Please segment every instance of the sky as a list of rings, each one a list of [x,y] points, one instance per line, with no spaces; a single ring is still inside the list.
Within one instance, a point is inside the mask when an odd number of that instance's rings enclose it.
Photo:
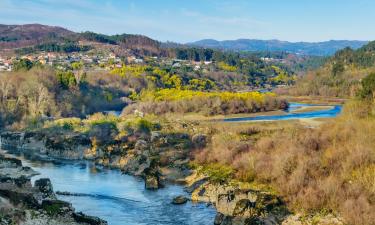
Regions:
[[[228,40],[241,38],[252,39],[277,39],[287,41],[306,41],[313,42],[331,40],[375,40],[375,0],[369,0],[0,0],[0,24],[23,24],[36,23],[59,26],[78,32],[91,31],[107,34],[142,34],[161,41],[170,41],[184,43],[204,39]]]

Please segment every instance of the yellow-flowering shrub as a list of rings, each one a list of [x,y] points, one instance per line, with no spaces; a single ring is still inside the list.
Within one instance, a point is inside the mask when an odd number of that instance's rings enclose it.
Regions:
[[[223,92],[208,92],[188,90],[168,89],[163,89],[153,92],[144,92],[144,95],[147,95],[149,100],[150,94],[153,96],[153,100],[158,101],[173,101],[190,100],[194,98],[220,98],[222,101],[241,100],[243,101],[250,100],[258,102],[262,102],[268,97],[273,97],[277,96],[273,93],[262,93],[254,91],[255,92],[240,92],[242,93],[225,91]]]
[[[237,71],[237,67],[236,66],[232,66],[227,64],[224,62],[219,62],[218,65],[219,68],[225,71],[229,72],[233,72]]]
[[[161,89],[156,91],[145,91],[141,93],[139,102],[125,108],[125,113],[131,113],[137,110],[145,113],[160,114],[171,112],[183,113],[196,112],[210,115],[223,114],[248,113],[262,111],[267,111],[287,108],[287,104],[285,100],[279,99],[272,93],[248,92],[239,93],[233,92],[208,92],[188,90],[172,89]]]

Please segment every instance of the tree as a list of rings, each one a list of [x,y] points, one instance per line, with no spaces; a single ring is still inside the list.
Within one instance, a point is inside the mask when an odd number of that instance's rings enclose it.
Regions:
[[[14,61],[13,64],[13,70],[16,71],[25,70],[29,70],[33,67],[33,63],[28,59],[19,59],[21,60]]]
[[[57,73],[57,77],[60,84],[62,88],[66,89],[70,89],[69,88],[77,85],[77,81],[73,72],[71,71],[69,71],[65,72],[61,71]]]
[[[368,99],[374,99],[375,97],[375,73],[372,73],[367,76],[361,81],[362,87],[361,92],[360,90],[359,95],[361,98]]]

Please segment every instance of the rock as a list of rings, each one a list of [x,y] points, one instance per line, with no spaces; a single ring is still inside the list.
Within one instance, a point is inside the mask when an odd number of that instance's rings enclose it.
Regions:
[[[37,174],[29,167],[23,167],[21,161],[0,155],[0,224],[3,225],[17,224],[32,225],[53,225],[104,225],[108,223],[98,218],[84,215],[79,213],[74,214],[74,209],[70,203],[56,199],[50,179],[40,179],[36,181],[34,187],[31,184],[31,177]]]
[[[42,193],[44,198],[55,198],[55,193],[54,195],[52,184],[49,178],[42,178],[40,179],[35,181],[35,187],[37,187],[41,193]]]
[[[233,223],[233,218],[229,216],[227,216],[223,214],[218,212],[215,217],[214,224],[215,225],[231,225],[235,224],[236,225],[240,225],[237,223]],[[243,225],[245,225],[244,223]]]
[[[192,194],[192,199],[195,201],[199,201],[210,202],[215,205],[218,214],[216,215],[215,224],[221,225],[228,224],[235,225],[256,224],[275,225],[280,223],[289,213],[285,205],[277,196],[267,192],[249,189],[242,189],[235,185],[219,185],[208,182],[203,183],[203,184],[195,189]]]
[[[37,200],[33,195],[34,193],[29,190],[24,190],[17,187],[11,184],[6,184],[2,183],[0,186],[0,196],[9,200],[10,203],[14,205],[19,206],[31,208],[36,208],[40,205],[39,204]]]
[[[197,189],[204,184],[208,182],[208,178],[204,178],[200,179],[196,181],[192,184],[184,189],[186,190],[185,191],[189,193],[193,193],[193,191]]]
[[[73,213],[73,217],[76,222],[83,223],[91,225],[106,225],[109,224],[105,221],[97,217],[91,216],[86,215],[81,212],[77,213]]]
[[[246,210],[248,210],[252,208],[256,204],[254,204],[248,199],[242,199],[237,202],[233,212],[233,216],[242,216]]]
[[[161,132],[157,131],[152,131],[151,134],[151,142],[153,142],[157,140],[161,137]]]
[[[188,200],[189,199],[183,196],[179,196],[175,197],[172,201],[172,204],[178,205],[185,204]]]
[[[144,140],[138,140],[136,143],[134,148],[136,149],[134,150],[143,151],[147,150],[149,146],[148,147],[148,143]]]
[[[221,225],[223,221],[225,216],[221,213],[217,213],[214,220],[214,225]]]
[[[157,176],[155,175],[146,175],[145,180],[145,188],[149,190],[154,190],[159,188],[159,180]]]
[[[206,146],[207,144],[207,136],[204,134],[196,134],[192,136],[192,141],[195,147],[202,148]]]

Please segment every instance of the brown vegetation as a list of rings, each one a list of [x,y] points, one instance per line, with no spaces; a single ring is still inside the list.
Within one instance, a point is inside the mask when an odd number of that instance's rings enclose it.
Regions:
[[[128,95],[127,88],[127,84],[121,81],[121,77],[109,75],[104,77],[100,74],[89,74],[83,79],[78,79],[75,77],[68,77],[69,81],[65,86],[65,80],[60,78],[55,71],[49,68],[34,68],[29,71],[22,71],[0,74],[0,127],[11,125],[20,128],[25,126],[36,125],[39,120],[49,117],[72,116],[77,116],[82,117],[95,112],[107,110],[119,110],[123,108],[125,103],[121,98]]]
[[[236,178],[243,181],[252,182],[268,185],[285,198],[291,208],[297,212],[312,213],[325,211],[337,213],[343,217],[348,224],[374,224],[375,218],[375,185],[375,138],[372,134],[375,128],[374,105],[367,102],[356,101],[345,104],[343,115],[331,122],[327,123],[316,129],[311,129],[289,123],[268,124],[256,125],[252,124],[235,126],[220,125],[211,129],[212,135],[211,145],[202,151],[196,154],[196,161],[200,163],[219,163],[231,166],[235,171]]]

